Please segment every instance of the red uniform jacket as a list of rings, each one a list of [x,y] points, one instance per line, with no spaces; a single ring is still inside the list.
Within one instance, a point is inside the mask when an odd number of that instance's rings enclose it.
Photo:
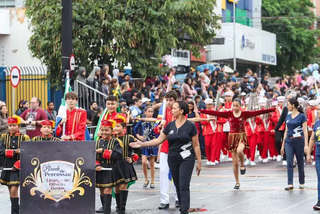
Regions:
[[[217,132],[222,133],[223,133],[223,126],[227,121],[227,119],[219,117],[217,119],[217,123],[216,132],[219,133]]]
[[[279,121],[283,108],[283,107],[278,106],[276,109],[275,113],[277,121]],[[285,129],[285,125],[286,127],[285,123],[284,123],[280,126],[279,131],[284,131]]]
[[[232,109],[232,101],[228,102],[225,102],[225,110],[227,111],[231,111]]]
[[[166,123],[164,127],[170,122],[174,120],[174,118],[172,114],[172,108],[167,107],[166,110],[166,115],[165,117]],[[167,153],[168,153],[169,149],[169,145],[167,140],[162,144],[160,152]],[[159,131],[158,125],[154,130],[156,134],[160,134],[160,129]]]
[[[307,125],[311,128],[313,128],[314,125],[316,120],[316,107],[311,106],[311,107],[307,109]]]
[[[213,128],[210,122],[211,121],[203,121],[199,122],[202,124],[202,132],[203,136],[210,135],[214,134],[215,133],[215,129],[214,131]],[[200,118],[208,118],[208,115],[204,114],[200,114]],[[212,121],[213,124],[215,124],[215,121]],[[212,110],[214,110],[213,108]]]
[[[72,141],[84,141],[85,139],[85,135],[87,116],[87,112],[84,110],[79,109],[75,109],[71,112],[67,110],[67,117],[65,134],[66,136],[70,136]],[[57,128],[56,133],[57,136],[61,136],[63,132],[63,127],[61,123]]]
[[[124,117],[125,119],[126,117],[126,115],[121,113],[116,112],[110,113],[107,112],[104,117],[104,121],[105,120],[115,119],[117,115],[120,115]]]
[[[264,132],[265,131],[265,127],[262,119],[260,118],[262,117],[256,117],[256,127],[255,131],[258,132]]]
[[[276,111],[274,112],[273,112],[271,117],[269,119],[269,124],[268,131],[270,131],[270,136],[271,135],[275,135],[275,132],[271,132],[273,130],[274,130],[278,121],[277,115],[277,111]]]
[[[253,131],[249,122],[250,121],[246,121],[245,126],[245,131],[248,137],[251,137],[254,133],[255,135],[254,129]],[[255,119],[257,118],[250,118],[247,120],[251,120],[251,124],[253,125],[253,130],[255,127]]]

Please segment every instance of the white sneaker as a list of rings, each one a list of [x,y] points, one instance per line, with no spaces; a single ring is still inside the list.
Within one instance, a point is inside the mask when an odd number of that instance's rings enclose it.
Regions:
[[[277,160],[277,156],[274,156],[272,160],[275,161]]]
[[[270,156],[266,159],[269,160],[273,160],[273,157]]]
[[[278,155],[276,160],[278,161],[276,162],[280,162],[282,158],[282,156],[280,155]]]
[[[256,166],[256,163],[252,161],[251,161],[250,165],[252,166]]]
[[[250,164],[251,163],[250,159],[247,159],[244,164],[246,166]]]
[[[232,161],[232,158],[228,158],[228,162]]]
[[[284,160],[282,164],[283,166],[287,166],[287,161]]]
[[[155,163],[155,167],[156,169],[160,169],[160,164],[159,163]]]
[[[260,155],[259,157],[258,155],[258,160],[261,161],[263,160]]]
[[[210,162],[211,167],[212,166],[215,166],[215,163],[214,162]]]
[[[256,157],[260,156],[260,153],[257,149],[255,155]]]
[[[227,156],[222,154],[220,159],[221,161],[226,159]]]
[[[206,166],[207,165],[211,165],[211,162],[207,160]]]
[[[214,163],[217,164],[221,163],[220,162],[216,160]]]
[[[312,154],[311,159],[314,160],[314,156]]]
[[[268,159],[266,159],[268,158],[264,159],[263,158],[262,163],[268,163]]]
[[[312,165],[315,166],[315,161],[314,162],[313,160]]]

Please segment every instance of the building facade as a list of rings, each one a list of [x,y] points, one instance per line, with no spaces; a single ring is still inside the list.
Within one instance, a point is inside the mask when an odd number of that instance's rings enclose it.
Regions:
[[[262,30],[261,19],[261,12],[262,0],[240,0],[235,3],[235,27],[233,21],[233,0],[218,0],[215,12],[217,15],[221,15],[221,29],[217,30],[216,37],[224,39],[224,44],[213,44],[207,46],[207,61],[212,62],[218,62],[223,64],[227,64],[233,67],[233,59],[235,55],[237,64],[237,68],[244,68],[249,66],[254,67],[260,65],[277,65],[276,46],[276,35],[272,33]],[[235,41],[234,38],[234,33],[235,35]]]

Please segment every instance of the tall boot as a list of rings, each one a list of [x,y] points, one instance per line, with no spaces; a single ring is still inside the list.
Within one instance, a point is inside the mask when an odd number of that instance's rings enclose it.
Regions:
[[[19,214],[19,198],[11,198],[12,203],[11,214]]]
[[[128,191],[127,190],[125,191],[120,191],[120,209],[118,213],[119,214],[125,214],[126,206],[127,199],[128,195]]]
[[[120,194],[115,194],[116,202],[116,211],[118,212],[120,209]]]
[[[96,209],[96,213],[104,213],[104,210],[103,206],[104,204],[103,197],[101,194],[100,196],[102,207],[100,207],[97,211]]]
[[[14,213],[13,208],[14,210],[13,198],[10,198],[11,204],[11,213]]]
[[[103,196],[103,201],[104,207],[103,205],[104,210],[104,214],[110,214],[111,212],[111,208],[112,196],[111,194],[107,194]]]

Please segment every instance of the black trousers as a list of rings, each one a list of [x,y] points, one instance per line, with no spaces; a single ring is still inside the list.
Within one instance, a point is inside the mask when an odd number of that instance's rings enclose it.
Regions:
[[[283,140],[284,135],[284,131],[276,131],[275,134],[275,141],[277,149],[279,154],[281,154],[281,148]],[[286,160],[286,153],[284,153],[283,158],[283,160]]]
[[[172,158],[168,157],[168,163],[177,192],[178,197],[180,204],[180,213],[183,214],[187,214],[190,207],[190,183],[193,170],[195,162],[195,160],[177,160],[177,158]]]

